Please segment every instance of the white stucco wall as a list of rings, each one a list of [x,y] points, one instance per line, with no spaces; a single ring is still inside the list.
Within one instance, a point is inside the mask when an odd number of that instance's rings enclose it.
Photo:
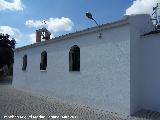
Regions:
[[[144,14],[141,14],[137,15],[133,15],[129,17],[130,29],[130,64],[130,86],[131,84],[130,91],[130,101],[131,105],[130,110],[131,114],[133,114],[138,111],[138,110],[143,109],[142,104],[143,103],[142,96],[143,95],[142,90],[143,81],[142,70],[143,68],[142,63],[143,63],[141,47],[142,47],[140,43],[141,43],[141,35],[142,35],[151,31],[155,29],[154,28],[153,24],[149,15]]]
[[[153,35],[148,35],[144,37],[141,38],[141,47],[142,45],[141,51],[143,52],[142,57],[144,62],[142,63],[143,69],[143,84],[141,89],[143,90],[143,108],[146,109],[157,111],[159,111],[160,113],[160,98],[159,94],[160,88],[160,53],[159,55],[160,47],[160,34],[151,34]]]
[[[51,96],[70,103],[74,103],[83,105],[87,105],[91,107],[106,110],[123,114],[130,114],[130,34],[128,25],[125,25],[103,30],[102,39],[97,39],[97,33],[91,33],[61,41],[50,44],[40,46],[15,52],[14,74],[13,81],[13,86],[19,89],[32,92],[40,95]],[[80,48],[80,64],[81,68],[80,72],[69,72],[69,50],[71,46],[77,44]],[[47,50],[48,60],[47,72],[42,72],[39,70],[40,66],[40,55],[43,50]],[[24,54],[28,54],[28,62],[27,71],[22,71],[22,58]]]
[[[15,59],[14,68],[13,85],[15,88],[31,92],[37,95],[42,95],[56,98],[66,102],[86,105],[94,108],[130,115],[142,109],[160,110],[160,105],[158,101],[160,101],[160,97],[157,97],[159,89],[159,79],[160,77],[158,73],[160,67],[158,53],[159,48],[158,43],[158,37],[156,36],[142,37],[142,35],[155,29],[149,15],[132,15],[132,16],[124,18],[125,24],[119,26],[109,27],[102,31],[102,39],[97,38],[99,32],[91,32],[74,37],[69,37],[65,40],[56,41],[49,44],[31,47],[15,51]],[[78,45],[80,48],[80,72],[69,72],[69,51],[71,46]],[[43,50],[47,50],[48,62],[47,71],[40,71],[40,55]],[[28,58],[28,62],[27,71],[21,71],[23,54],[27,54]],[[152,62],[152,57],[155,58]]]

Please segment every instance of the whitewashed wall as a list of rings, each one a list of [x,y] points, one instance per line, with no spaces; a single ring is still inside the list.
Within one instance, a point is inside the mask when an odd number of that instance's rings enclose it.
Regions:
[[[143,107],[144,109],[148,109],[160,112],[160,98],[159,94],[160,90],[160,51],[160,34],[152,34],[154,35],[150,35],[143,37],[142,36],[141,43],[141,47],[142,45],[141,51],[143,52],[142,57],[144,62],[142,63],[143,69],[143,85],[141,89],[143,90]]]
[[[126,25],[104,30],[103,33],[102,39],[97,39],[98,33],[92,33],[70,39],[36,47],[20,51],[15,53],[14,74],[13,82],[13,86],[19,89],[32,92],[40,95],[51,96],[55,97],[59,99],[70,103],[74,103],[78,104],[92,106],[90,107],[106,110],[123,114],[130,114],[130,34],[128,25]],[[81,68],[80,72],[69,72],[69,50],[71,46],[77,44],[80,48],[80,52],[81,58],[80,64]],[[39,70],[40,66],[40,55],[43,50],[46,50],[48,54],[48,64],[46,73]],[[22,58],[24,54],[28,54],[28,62],[27,71],[22,71]]]
[[[160,111],[160,97],[157,97],[159,89],[159,65],[160,58],[158,55],[159,46],[158,45],[159,41],[158,37],[141,37],[143,34],[155,30],[149,15],[133,15],[128,18],[123,18],[129,23],[124,25],[112,27],[102,31],[102,39],[98,39],[98,34],[97,32],[85,34],[79,36],[66,39],[67,40],[56,41],[52,43],[35,47],[28,48],[15,52],[15,59],[14,68],[13,85],[15,88],[31,92],[37,95],[42,95],[56,98],[66,102],[90,106],[91,107],[110,111],[129,115],[134,113],[141,109],[148,109]],[[81,62],[80,60],[81,72],[69,72],[69,51],[71,46],[78,45],[80,48]],[[48,54],[48,62],[47,71],[40,71],[41,51],[46,50]],[[28,54],[28,62],[27,71],[21,71],[23,54]],[[152,62],[152,57],[155,58]]]
[[[143,81],[143,77],[142,72],[143,74],[143,68],[142,64],[145,59],[142,59],[142,55],[143,55],[141,48],[141,36],[144,35],[144,34],[154,30],[154,28],[153,24],[149,15],[144,14],[141,14],[137,15],[133,15],[129,17],[130,29],[130,65],[130,92],[131,90],[130,97],[131,108],[130,110],[131,114],[133,114],[139,110],[144,108],[143,107],[142,105],[144,101],[142,99],[143,92],[142,91],[142,85],[144,84]]]

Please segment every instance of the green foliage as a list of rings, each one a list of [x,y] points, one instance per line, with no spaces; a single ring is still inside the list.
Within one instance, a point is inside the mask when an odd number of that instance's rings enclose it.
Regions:
[[[11,37],[7,34],[4,34],[0,33],[0,68],[1,68],[5,65],[9,66],[7,67],[11,66],[14,62],[14,51],[13,50],[15,47],[16,42],[15,39],[12,38],[10,41],[9,37]]]

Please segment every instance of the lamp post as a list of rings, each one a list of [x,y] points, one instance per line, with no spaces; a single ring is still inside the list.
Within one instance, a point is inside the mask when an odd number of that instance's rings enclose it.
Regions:
[[[101,31],[100,26],[97,22],[93,17],[91,13],[90,12],[86,12],[86,17],[94,21],[99,28],[99,36],[97,36],[101,39],[102,38],[102,34]]]

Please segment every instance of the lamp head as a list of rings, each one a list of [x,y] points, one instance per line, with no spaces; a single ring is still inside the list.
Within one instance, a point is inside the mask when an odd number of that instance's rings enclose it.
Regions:
[[[90,12],[86,12],[86,17],[93,20],[92,14]]]

